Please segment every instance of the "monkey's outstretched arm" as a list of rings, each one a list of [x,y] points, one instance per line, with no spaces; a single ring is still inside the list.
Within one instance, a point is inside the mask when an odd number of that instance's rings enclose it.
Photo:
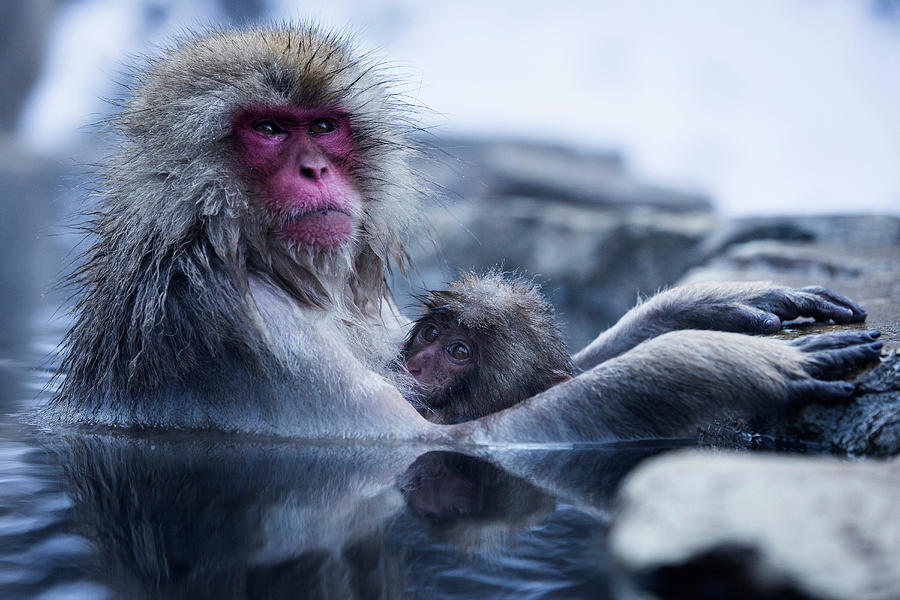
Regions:
[[[619,321],[573,357],[576,367],[587,370],[627,351],[644,341],[671,331],[686,329],[716,330],[743,333],[773,333],[780,330],[783,321],[805,317],[842,324],[866,321],[866,311],[851,300],[821,286],[813,286],[796,289],[765,282],[749,283],[708,283],[679,286],[660,293],[630,310]]]
[[[686,330],[661,335],[568,381],[504,411],[461,425],[474,442],[499,443],[601,441],[689,436],[695,435],[698,427],[717,418],[732,416],[751,416],[799,402],[845,400],[853,394],[853,385],[843,381],[828,381],[879,357],[881,344],[875,340],[879,332],[850,331],[805,338],[795,343],[722,332]]]

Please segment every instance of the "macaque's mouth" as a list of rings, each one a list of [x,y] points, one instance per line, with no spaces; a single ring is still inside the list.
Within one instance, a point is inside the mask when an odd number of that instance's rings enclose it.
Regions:
[[[327,206],[319,208],[306,210],[294,214],[286,218],[287,224],[290,224],[305,219],[309,217],[318,215],[327,216],[331,213],[339,213],[351,217],[350,213],[348,210],[334,206]]]
[[[318,209],[305,211],[292,216],[288,219],[282,227],[282,232],[286,239],[292,242],[303,245],[309,245],[321,248],[333,248],[341,245],[351,238],[354,228],[354,219],[345,209],[332,207],[325,207]]]

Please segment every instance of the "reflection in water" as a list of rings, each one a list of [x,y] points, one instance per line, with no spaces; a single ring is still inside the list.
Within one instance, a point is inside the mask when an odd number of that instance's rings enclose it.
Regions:
[[[503,597],[513,592],[526,597],[602,597],[608,587],[604,544],[606,504],[618,479],[636,462],[660,449],[634,447],[555,451],[491,450],[477,456],[405,446],[321,444],[309,445],[208,435],[203,437],[65,433],[44,436],[41,442],[61,470],[64,490],[73,503],[64,519],[68,528],[90,542],[89,577],[107,588],[114,597],[297,598]]]
[[[548,514],[553,509],[553,501],[549,496],[524,480],[512,476],[487,461],[458,453],[443,451],[433,451],[420,456],[401,478],[401,487],[411,512],[426,523],[432,533],[440,538],[471,549],[483,549],[508,533],[514,532]]]
[[[74,499],[74,519],[97,548],[98,576],[122,597],[189,596],[214,598],[306,596],[312,598],[370,597],[369,564],[376,557],[386,521],[403,506],[403,500],[393,481],[415,457],[400,448],[321,446],[303,447],[232,440],[194,440],[175,437],[145,439],[122,436],[70,436],[53,444]]]

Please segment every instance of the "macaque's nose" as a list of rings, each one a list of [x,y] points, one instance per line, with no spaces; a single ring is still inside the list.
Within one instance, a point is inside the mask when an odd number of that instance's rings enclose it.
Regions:
[[[406,366],[409,373],[414,376],[419,376],[429,369],[434,360],[434,351],[432,347],[426,347],[421,350],[409,358],[406,363]]]
[[[421,368],[420,360],[418,360],[418,354],[409,359],[406,364],[407,369],[410,374],[415,376],[421,374],[422,369]]]
[[[302,178],[317,182],[324,180],[329,174],[329,164],[327,160],[319,150],[315,149],[309,149],[301,153],[297,158],[298,162],[299,171]]]
[[[300,172],[302,177],[316,181],[319,181],[325,179],[328,173],[327,165],[323,166],[319,166],[301,165]]]

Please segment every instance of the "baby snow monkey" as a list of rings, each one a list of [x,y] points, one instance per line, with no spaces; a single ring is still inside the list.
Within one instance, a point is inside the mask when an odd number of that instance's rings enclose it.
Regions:
[[[534,283],[518,277],[492,270],[483,275],[465,273],[445,290],[431,290],[422,299],[426,311],[415,323],[401,353],[398,368],[406,371],[413,380],[410,400],[426,418],[437,423],[456,423],[470,420],[505,409],[573,376],[575,368],[560,333],[552,308]]]

